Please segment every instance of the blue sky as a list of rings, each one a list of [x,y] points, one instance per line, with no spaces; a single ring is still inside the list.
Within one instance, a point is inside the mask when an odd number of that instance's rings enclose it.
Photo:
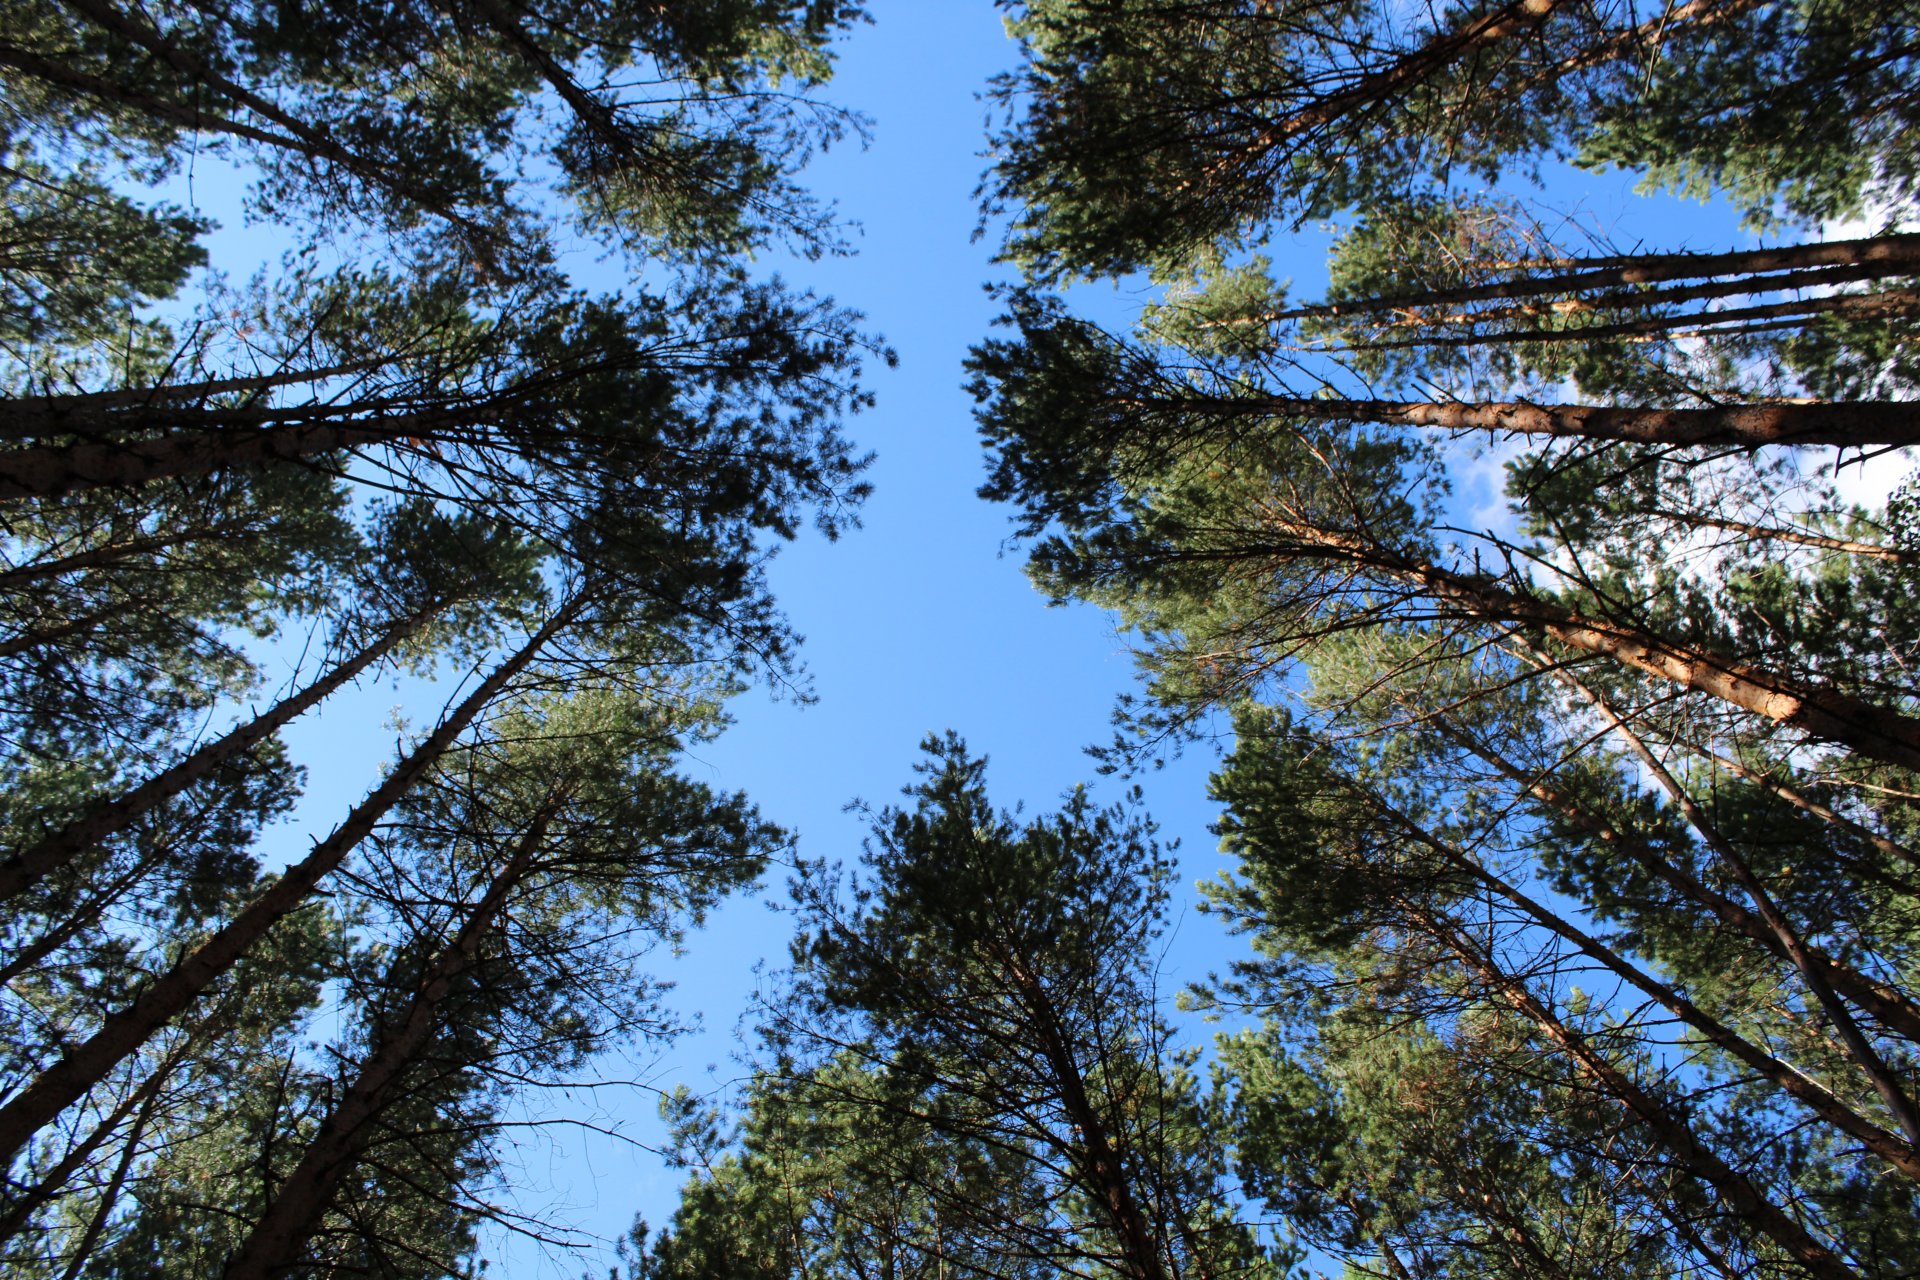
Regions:
[[[876,455],[862,527],[832,545],[810,532],[780,550],[770,571],[775,594],[801,634],[816,701],[806,706],[757,688],[732,704],[736,725],[689,756],[684,771],[720,790],[746,790],[767,816],[796,834],[802,857],[855,859],[867,825],[848,803],[889,804],[910,779],[922,737],[952,728],[991,759],[990,782],[998,804],[1044,810],[1080,781],[1115,799],[1124,784],[1098,778],[1084,747],[1108,739],[1113,699],[1132,684],[1132,661],[1108,617],[1087,607],[1052,608],[1026,581],[1007,512],[974,496],[985,472],[960,364],[998,312],[983,286],[1011,274],[992,263],[992,235],[974,242],[988,78],[1015,58],[997,10],[986,0],[877,0],[876,23],[853,32],[824,96],[873,118],[872,145],[842,144],[808,169],[808,184],[858,224],[855,256],[814,262],[768,259],[761,267],[860,310],[901,357],[898,369],[871,368],[878,406],[851,421],[848,435]],[[786,900],[785,871],[774,867],[758,892],[729,902],[678,958],[659,954],[653,970],[678,985],[673,1004],[704,1029],[660,1050],[604,1064],[608,1076],[722,1094],[743,1072],[736,1033],[761,967],[783,964],[789,923],[772,909]],[[340,693],[286,735],[310,777],[299,809],[269,837],[269,861],[296,858],[362,795],[393,755],[396,713],[417,728],[438,714],[447,686],[403,678]],[[611,1240],[640,1213],[657,1226],[669,1219],[684,1175],[626,1140],[552,1129],[518,1148],[518,1207]],[[1181,841],[1186,883],[1218,870],[1204,785],[1215,754],[1200,748],[1140,781],[1165,838]],[[211,161],[168,193],[223,223],[211,243],[215,266],[240,278],[293,242],[276,228],[243,225],[236,175]],[[529,1116],[579,1116],[648,1144],[662,1137],[653,1093],[620,1087],[530,1102]],[[1214,927],[1187,907],[1171,932],[1165,990],[1198,978],[1225,953]],[[576,1276],[605,1266],[498,1235],[487,1242],[494,1274]],[[1111,324],[1124,327],[1143,297],[1111,286],[1085,286],[1075,304]],[[623,284],[585,250],[569,264],[583,287],[613,289]],[[301,651],[297,638],[267,657],[274,676]],[[1319,271],[1320,251],[1302,252],[1302,280]],[[313,1035],[334,1030],[325,1014]]]
[[[991,262],[992,236],[973,241],[987,106],[978,96],[991,74],[1012,64],[1015,53],[989,0],[875,0],[876,21],[846,41],[828,98],[873,117],[872,146],[845,145],[814,164],[809,183],[862,226],[853,258],[763,264],[863,312],[901,356],[898,370],[873,369],[879,407],[852,422],[849,435],[877,454],[863,528],[832,545],[811,534],[780,551],[771,575],[776,594],[802,634],[817,701],[805,707],[755,689],[734,704],[735,727],[691,756],[686,771],[718,789],[748,791],[767,816],[797,833],[804,857],[855,858],[865,826],[848,802],[889,803],[909,779],[920,739],[951,727],[992,760],[990,783],[1000,804],[1046,809],[1077,781],[1117,796],[1120,784],[1096,779],[1084,747],[1106,739],[1114,698],[1131,687],[1133,665],[1110,619],[1091,608],[1051,608],[1025,579],[1006,512],[974,497],[984,472],[960,365],[969,346],[987,334],[997,309],[982,285],[1010,274]],[[789,925],[770,908],[785,899],[784,874],[776,867],[759,892],[729,904],[678,958],[659,956],[655,971],[678,984],[676,1006],[704,1019],[704,1031],[608,1074],[719,1092],[740,1075],[734,1030],[754,988],[756,964],[781,965]],[[637,1211],[657,1225],[669,1218],[682,1176],[646,1152],[609,1137],[566,1134],[521,1148],[522,1212],[544,1212],[603,1238],[621,1234]],[[295,755],[310,765],[309,794],[271,852],[285,857],[331,826],[372,780],[393,750],[392,707],[421,723],[437,712],[445,690],[410,681],[369,687],[338,698],[289,733]],[[1662,244],[1728,247],[1741,241],[1724,217],[1673,201],[1635,201],[1624,179],[1567,175],[1554,192],[1563,204],[1585,206],[1597,224],[1616,227],[1629,212]],[[1165,837],[1181,841],[1185,885],[1219,871],[1204,784],[1215,753],[1199,747],[1140,781]],[[1233,953],[1187,892],[1172,934],[1163,988],[1172,991]],[[193,193],[229,226],[214,243],[216,261],[243,275],[250,259],[277,251],[271,231],[241,229],[229,203],[233,188],[207,171]],[[644,1143],[660,1138],[651,1094],[610,1090],[557,1103],[559,1112],[591,1115]],[[592,1260],[551,1255],[519,1241],[490,1240],[496,1274],[578,1276]],[[1310,297],[1324,280],[1325,235],[1308,234],[1276,256],[1276,272]],[[1123,287],[1085,286],[1073,298],[1080,310],[1121,328],[1145,298]],[[587,287],[618,287],[588,255],[577,272]],[[1460,495],[1466,510],[1495,510],[1486,491]]]

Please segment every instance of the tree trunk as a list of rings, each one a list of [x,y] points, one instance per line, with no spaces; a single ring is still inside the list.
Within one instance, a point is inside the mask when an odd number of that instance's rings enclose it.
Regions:
[[[109,1015],[90,1037],[67,1052],[0,1107],[0,1168],[8,1167],[34,1134],[84,1095],[158,1030],[182,1013],[276,923],[302,903],[324,876],[331,872],[452,745],[457,738],[585,607],[585,598],[577,595],[502,663],[348,815],[347,819],[228,923],[141,991],[132,1003]]]
[[[1426,402],[1273,396],[1239,398],[1194,396],[1126,402],[1129,408],[1215,415],[1337,420],[1552,437],[1567,437],[1665,445],[1697,445],[1750,448],[1771,445],[1844,446],[1902,446],[1920,444],[1920,405],[1900,401],[1794,404],[1756,404],[1684,409],[1565,404]]]
[[[1564,670],[1559,675],[1580,692],[1623,739],[1636,759],[1657,781],[1701,838],[1747,893],[1761,922],[1772,934],[1835,1029],[1848,1057],[1864,1072],[1911,1145],[1920,1145],[1920,1113],[1814,962],[1810,950],[1744,860],[1640,737],[1604,697]]]
[[[1476,334],[1439,335],[1391,340],[1384,339],[1335,344],[1324,349],[1336,352],[1595,341],[1616,338],[1652,339],[1663,335],[1681,337],[1745,332],[1727,326],[1753,321],[1801,320],[1818,315],[1835,315],[1868,320],[1904,318],[1920,313],[1920,289],[1905,288],[1862,294],[1835,294],[1797,300],[1555,329],[1518,329]]]
[[[1485,577],[1456,573],[1352,535],[1272,516],[1268,526],[1290,540],[1272,554],[1333,561],[1369,569],[1421,589],[1467,618],[1536,630],[1579,652],[1605,657],[1678,686],[1700,691],[1776,723],[1905,769],[1920,772],[1920,720],[1821,685],[1744,663],[1713,652],[1667,641],[1642,629],[1581,615],[1560,605],[1503,589]]]
[[[1281,310],[1264,318],[1275,321],[1364,315],[1399,309],[1545,296],[1602,287],[1733,276],[1754,276],[1821,268],[1859,268],[1864,278],[1920,274],[1920,234],[1909,233],[1738,252],[1653,254],[1624,257],[1573,259],[1556,263],[1557,273],[1478,285],[1387,295]]]
[[[257,394],[284,386],[308,384],[351,373],[365,372],[382,367],[388,361],[382,356],[315,368],[96,392],[0,397],[0,440],[24,440],[47,434],[87,434],[112,429],[117,416],[239,391]]]
[[[107,487],[134,487],[165,478],[202,475],[230,468],[302,459],[364,445],[428,438],[466,420],[468,415],[437,409],[357,418],[186,433],[126,441],[90,442],[0,451],[0,501],[53,497]]]
[[[1859,1280],[1858,1274],[1777,1205],[1696,1136],[1684,1120],[1632,1081],[1625,1073],[1546,1008],[1522,984],[1504,972],[1454,928],[1416,911],[1423,928],[1464,962],[1487,985],[1573,1060],[1580,1071],[1636,1118],[1690,1175],[1708,1184],[1739,1219],[1759,1231],[1821,1280]]]
[[[1410,85],[1469,52],[1537,27],[1568,0],[1513,0],[1458,31],[1438,36],[1419,48],[1403,54],[1388,65],[1364,74],[1348,87],[1314,97],[1312,106],[1286,114],[1263,130],[1256,146],[1251,149],[1254,154],[1303,132],[1325,126],[1358,109],[1396,98]]]
[[[388,1100],[391,1087],[427,1043],[438,1024],[438,1010],[456,979],[473,967],[484,938],[533,864],[563,798],[557,792],[534,820],[481,899],[471,910],[452,943],[434,959],[399,1025],[381,1042],[320,1126],[296,1167],[285,1177],[263,1215],[225,1269],[225,1280],[267,1280],[294,1268],[341,1180],[353,1167],[367,1125],[377,1118]]]
[[[311,684],[123,794],[98,801],[63,828],[0,862],[0,902],[9,901],[78,854],[125,828],[146,813],[211,775],[219,766],[245,752],[379,662],[447,607],[442,603],[420,611],[388,628],[379,638]]]
[[[284,136],[260,133],[246,135],[336,166],[442,219],[484,244],[492,238],[485,229],[447,205],[441,198],[388,165],[355,152],[335,139],[327,129],[314,127],[272,101],[227,78],[190,51],[173,43],[146,18],[117,10],[109,0],[62,0],[66,7],[88,18],[103,30],[142,49],[184,77],[198,89],[205,89],[283,130]]]
[[[1640,992],[1835,1128],[1851,1136],[1909,1179],[1920,1181],[1920,1153],[1909,1138],[1904,1140],[1857,1113],[1829,1089],[1731,1029],[1668,986],[1487,868],[1463,850],[1440,839],[1379,795],[1368,792],[1364,801],[1389,816],[1404,832],[1509,902],[1540,927],[1572,944],[1576,949]]]
[[[1084,1148],[1075,1160],[1086,1172],[1092,1186],[1087,1189],[1104,1212],[1118,1240],[1134,1280],[1167,1280],[1157,1246],[1107,1133],[1107,1127],[1088,1095],[1083,1077],[1054,1012],[1052,1002],[1036,978],[1016,962],[1014,980],[1032,1017],[1033,1030],[1059,1090],[1061,1103]]]
[[[1474,754],[1523,787],[1527,793],[1594,838],[1629,857],[1660,880],[1706,910],[1723,925],[1757,943],[1779,959],[1790,962],[1772,931],[1755,915],[1676,866],[1632,833],[1620,831],[1582,806],[1578,800],[1504,758],[1497,751],[1454,729],[1448,733]],[[1902,993],[1830,958],[1816,947],[1807,946],[1807,958],[1829,984],[1894,1032],[1920,1044],[1920,1010]]]

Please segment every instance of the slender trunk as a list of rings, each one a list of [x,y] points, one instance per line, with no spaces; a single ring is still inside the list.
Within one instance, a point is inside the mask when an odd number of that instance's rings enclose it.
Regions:
[[[465,421],[468,415],[435,409],[336,421],[332,420],[187,433],[127,441],[81,443],[0,451],[0,501],[52,497],[106,487],[133,487],[165,478],[202,475],[226,469],[309,458],[358,446],[427,438]]]
[[[1426,44],[1402,55],[1388,65],[1363,74],[1347,88],[1315,96],[1310,106],[1285,114],[1264,129],[1256,143],[1241,154],[1254,159],[1267,149],[1307,131],[1324,127],[1359,109],[1397,98],[1411,85],[1474,50],[1531,30],[1545,21],[1568,0],[1513,0],[1460,30],[1435,37]]]
[[[265,1280],[294,1267],[343,1177],[353,1168],[367,1126],[381,1114],[393,1085],[427,1043],[439,1023],[439,1007],[457,979],[475,965],[482,942],[539,854],[562,797],[556,794],[533,821],[510,857],[466,918],[452,943],[435,957],[398,1026],[381,1042],[323,1122],[295,1168],[285,1177],[263,1215],[225,1269],[225,1280]]]
[[[1463,1203],[1477,1206],[1473,1209],[1482,1219],[1498,1229],[1518,1250],[1516,1273],[1542,1280],[1574,1280],[1563,1264],[1549,1253],[1529,1224],[1525,1215],[1514,1208],[1498,1184],[1491,1184],[1470,1162],[1462,1161],[1453,1168],[1456,1179],[1456,1189],[1461,1195]]]
[[[1780,960],[1789,960],[1772,931],[1748,909],[1725,897],[1673,863],[1634,834],[1622,831],[1585,808],[1577,799],[1503,757],[1499,752],[1442,723],[1441,727],[1466,748],[1524,788],[1525,792],[1598,841],[1632,859],[1650,874],[1706,910],[1725,927],[1759,944]],[[1920,1011],[1904,994],[1826,956],[1816,947],[1807,947],[1808,958],[1829,984],[1893,1031],[1920,1044]]]
[[[0,1168],[8,1167],[37,1131],[82,1097],[159,1029],[181,1014],[276,923],[304,902],[322,878],[331,872],[453,744],[460,735],[585,607],[585,598],[577,595],[503,662],[396,767],[307,858],[289,868],[228,923],[150,984],[129,1004],[107,1017],[90,1038],[75,1046],[0,1107]]]
[[[1411,309],[1383,323],[1392,331],[1543,318],[1619,310],[1648,310],[1670,304],[1825,288],[1881,278],[1887,273],[1872,264],[1849,264],[1758,276],[1740,276],[1696,281],[1659,288],[1617,290],[1573,298],[1531,302],[1517,301],[1506,305],[1474,309]]]
[[[1759,917],[1778,942],[1838,1034],[1847,1056],[1864,1072],[1911,1145],[1920,1145],[1920,1112],[1813,961],[1809,949],[1745,861],[1633,729],[1603,696],[1564,670],[1560,676],[1585,697],[1629,747],[1630,751],[1674,802],[1697,833],[1747,893]]]
[[[1770,445],[1875,446],[1920,444],[1920,405],[1899,401],[1793,404],[1755,404],[1679,409],[1569,404],[1425,402],[1274,396],[1236,398],[1197,396],[1127,401],[1126,408],[1231,417],[1247,416],[1356,421],[1431,428],[1670,445],[1753,447]]]
[[[1749,276],[1822,268],[1860,267],[1871,278],[1920,273],[1920,234],[1909,233],[1738,252],[1653,254],[1622,257],[1561,260],[1557,274],[1359,299],[1349,302],[1323,303],[1275,312],[1263,318],[1274,321],[1355,316],[1402,309],[1543,296],[1604,287],[1730,276]]]
[[[124,604],[114,603],[39,630],[22,632],[0,643],[0,659],[10,658],[90,631],[103,622],[124,610]]]
[[[163,803],[212,775],[220,765],[241,755],[391,654],[396,648],[417,633],[447,606],[443,601],[397,622],[375,640],[319,679],[126,792],[96,802],[66,826],[0,862],[0,903],[12,899],[78,854],[99,844]]]
[[[1695,747],[1699,754],[1727,772],[1762,789],[1796,807],[1866,841],[1882,853],[1920,869],[1920,854],[1886,837],[1789,787],[1745,766],[1738,761],[1708,749]]]
[[[1829,1124],[1857,1140],[1909,1179],[1920,1181],[1920,1153],[1910,1138],[1903,1140],[1856,1112],[1826,1087],[1733,1030],[1668,986],[1487,868],[1463,850],[1439,838],[1383,798],[1369,792],[1365,801],[1390,817],[1404,832],[1515,906],[1536,925],[1557,936],[1643,994]]]
[[[38,1210],[55,1198],[73,1176],[136,1109],[142,1109],[156,1096],[167,1080],[169,1072],[164,1068],[154,1072],[102,1119],[84,1139],[74,1145],[30,1187],[23,1191],[7,1205],[4,1216],[0,1216],[0,1241],[10,1240],[24,1229]]]
[[[1037,980],[1023,965],[1015,964],[1015,982],[1031,1014],[1037,1040],[1048,1063],[1064,1110],[1076,1130],[1082,1149],[1075,1161],[1086,1171],[1092,1186],[1088,1189],[1104,1211],[1121,1247],[1134,1280],[1168,1280],[1151,1232],[1126,1179],[1125,1171],[1108,1135],[1106,1124],[1092,1103],[1081,1072],[1058,1021],[1050,998]]]
[[[4,987],[34,968],[68,942],[149,873],[161,861],[162,853],[156,850],[144,856],[105,888],[92,894],[89,900],[70,911],[64,921],[47,929],[41,936],[6,960],[0,967],[0,987]]]
[[[46,560],[32,560],[0,572],[0,588],[13,588],[68,573],[101,567],[119,562],[133,556],[190,545],[194,542],[212,540],[216,535],[178,534],[133,539],[119,543],[110,543]]]
[[[1907,564],[1920,564],[1920,555],[1882,544],[1835,538],[1786,527],[1755,524],[1723,518],[1651,508],[1645,514],[1697,527],[1717,529],[1738,534],[1751,539],[1788,542],[1841,553]],[[1861,402],[1871,410],[1883,402]],[[1875,442],[1861,441],[1865,445]]]
[[[139,1152],[139,1142],[151,1117],[158,1093],[147,1098],[136,1115],[113,1172],[83,1235],[76,1245],[68,1265],[62,1275],[62,1280],[76,1280],[82,1275],[123,1191]]]
[[[1513,624],[1539,631],[1571,649],[1609,659],[1679,686],[1702,692],[1776,723],[1906,769],[1920,772],[1920,721],[1817,683],[1753,666],[1713,652],[1667,641],[1639,628],[1582,615],[1557,604],[1501,588],[1484,576],[1461,574],[1395,552],[1364,539],[1296,521],[1273,519],[1270,526],[1294,541],[1279,554],[1332,560],[1370,569],[1426,591],[1436,600],[1484,622]]]
[[[1767,1237],[1814,1275],[1826,1280],[1859,1280],[1857,1275],[1833,1250],[1813,1237],[1801,1224],[1766,1197],[1746,1176],[1730,1166],[1695,1134],[1685,1120],[1636,1083],[1577,1032],[1565,1025],[1521,983],[1503,971],[1453,927],[1415,909],[1412,913],[1435,940],[1453,952],[1509,1005],[1529,1020],[1573,1061],[1579,1070],[1637,1119],[1690,1175],[1710,1185],[1735,1216]]]
[[[1783,302],[1556,329],[1516,329],[1477,334],[1439,335],[1419,338],[1371,340],[1337,344],[1313,350],[1358,351],[1422,348],[1445,348],[1536,343],[1587,342],[1615,338],[1681,337],[1739,333],[1740,329],[1727,327],[1749,321],[1802,320],[1819,315],[1835,315],[1865,320],[1900,318],[1920,312],[1920,289],[1892,289],[1868,294],[1837,294]]]
[[[512,47],[519,56],[533,67],[584,125],[606,145],[617,152],[632,152],[632,139],[621,132],[611,108],[581,87],[577,80],[541,46],[519,19],[512,6],[497,0],[468,0],[483,21]]]

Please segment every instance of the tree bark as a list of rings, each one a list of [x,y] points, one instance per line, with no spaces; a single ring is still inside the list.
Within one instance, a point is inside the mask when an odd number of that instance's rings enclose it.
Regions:
[[[84,1095],[159,1029],[181,1014],[277,922],[301,904],[324,876],[330,873],[453,744],[456,739],[585,607],[585,598],[577,595],[502,663],[358,805],[338,828],[255,898],[238,915],[151,983],[129,1004],[107,1017],[91,1036],[71,1049],[0,1107],[0,1168],[8,1167],[34,1134]]]
[[[1557,273],[1470,286],[1410,292],[1286,309],[1263,317],[1272,321],[1364,315],[1399,309],[1535,297],[1605,287],[1729,276],[1754,276],[1821,268],[1859,268],[1864,279],[1920,273],[1920,234],[1909,233],[1736,252],[1652,254],[1625,257],[1572,259],[1556,262]]]
[[[1564,670],[1560,676],[1582,694],[1626,743],[1632,753],[1674,802],[1697,833],[1747,893],[1761,922],[1772,933],[1835,1030],[1847,1055],[1864,1072],[1911,1145],[1920,1145],[1920,1113],[1814,962],[1811,951],[1744,860],[1634,730],[1604,697]]]
[[[1695,1135],[1690,1126],[1548,1010],[1525,986],[1499,968],[1455,928],[1416,911],[1424,930],[1454,953],[1509,1005],[1529,1020],[1573,1061],[1580,1071],[1636,1118],[1690,1175],[1708,1184],[1739,1219],[1755,1228],[1821,1280],[1858,1280],[1858,1276],[1831,1248],[1819,1241]]]
[[[62,828],[0,862],[0,903],[12,899],[81,852],[124,829],[147,812],[210,776],[219,766],[253,747],[391,654],[400,645],[423,628],[447,606],[444,601],[417,612],[391,626],[374,641],[295,694],[205,745],[127,792],[97,802]]]
[[[1336,121],[1354,110],[1395,98],[1410,85],[1470,51],[1509,38],[1543,23],[1568,0],[1513,0],[1458,31],[1435,37],[1423,46],[1402,55],[1388,65],[1366,73],[1344,89],[1315,96],[1311,106],[1284,115],[1264,129],[1252,152],[1256,155],[1283,140]]]
[[[1586,342],[1616,338],[1651,339],[1664,335],[1678,337],[1739,333],[1742,329],[1727,327],[1751,321],[1803,320],[1813,316],[1830,314],[1868,320],[1902,318],[1920,313],[1920,289],[1904,288],[1861,294],[1833,294],[1797,300],[1555,329],[1515,329],[1476,334],[1460,334],[1334,344],[1322,349],[1338,352],[1426,348],[1446,348],[1537,343]]]
[[[1127,401],[1126,408],[1215,415],[1353,421],[1431,428],[1667,445],[1696,445],[1750,448],[1773,445],[1841,446],[1902,446],[1920,444],[1920,404],[1897,401],[1795,404],[1754,404],[1682,409],[1570,404],[1429,402],[1277,396],[1213,397],[1195,396]]]
[[[1029,1010],[1035,1035],[1058,1088],[1061,1102],[1084,1148],[1075,1162],[1081,1165],[1094,1185],[1088,1189],[1104,1211],[1126,1257],[1133,1280],[1168,1280],[1151,1232],[1128,1183],[1120,1161],[1107,1134],[1107,1126],[1092,1103],[1078,1065],[1060,1027],[1050,999],[1035,976],[1016,963],[1015,984]]]
[[[309,369],[285,370],[278,373],[250,375],[106,391],[0,397],[0,440],[26,440],[42,434],[86,434],[92,431],[111,430],[121,414],[241,391],[258,394],[284,386],[308,384],[351,373],[372,371],[388,363],[383,356]]]
[[[441,198],[383,162],[358,154],[337,140],[327,128],[314,126],[242,85],[227,78],[189,51],[175,44],[145,18],[120,11],[107,0],[61,0],[68,8],[85,16],[103,30],[144,50],[197,86],[209,91],[285,131],[282,136],[255,130],[254,138],[335,165],[452,224],[482,245],[493,240],[489,231],[454,209]]]
[[[452,943],[434,959],[399,1024],[379,1045],[320,1125],[315,1137],[226,1268],[224,1280],[267,1280],[294,1267],[342,1179],[353,1167],[368,1125],[379,1116],[397,1079],[411,1065],[438,1025],[438,1009],[457,979],[475,965],[480,946],[542,848],[562,798],[557,792],[532,822],[509,859],[491,881],[485,894],[469,913]]]
[[[1336,561],[1370,569],[1420,589],[1469,618],[1535,629],[1574,650],[1610,659],[1648,675],[1707,694],[1773,722],[1908,770],[1920,772],[1920,720],[1810,681],[1778,673],[1712,652],[1668,641],[1637,628],[1576,613],[1559,605],[1504,589],[1483,577],[1453,572],[1353,536],[1283,518],[1270,518],[1269,526],[1292,541],[1275,554]]]

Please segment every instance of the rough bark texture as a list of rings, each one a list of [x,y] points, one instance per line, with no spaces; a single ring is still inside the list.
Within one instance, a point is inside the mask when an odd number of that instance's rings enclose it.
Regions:
[[[303,859],[281,875],[232,920],[143,989],[133,1001],[107,1017],[92,1035],[72,1048],[0,1107],[0,1167],[8,1167],[37,1131],[82,1097],[160,1028],[179,1016],[278,921],[300,905],[324,876],[333,871],[461,734],[576,616],[584,604],[578,598],[559,611],[515,653],[505,660],[349,814],[346,820]]]
[[[320,679],[188,755],[174,765],[119,796],[99,801],[63,828],[0,863],[0,903],[13,898],[76,855],[120,831],[149,811],[211,775],[221,764],[247,751],[380,661],[429,622],[439,610],[438,605],[401,621]]]
[[[422,1050],[439,1024],[438,1010],[457,979],[475,965],[480,947],[540,851],[558,805],[555,801],[536,817],[481,899],[468,914],[453,942],[435,958],[402,1018],[373,1052],[321,1125],[297,1166],[283,1180],[274,1198],[225,1271],[225,1280],[266,1280],[295,1266],[343,1178],[353,1167],[367,1129],[388,1102],[392,1086]]]

